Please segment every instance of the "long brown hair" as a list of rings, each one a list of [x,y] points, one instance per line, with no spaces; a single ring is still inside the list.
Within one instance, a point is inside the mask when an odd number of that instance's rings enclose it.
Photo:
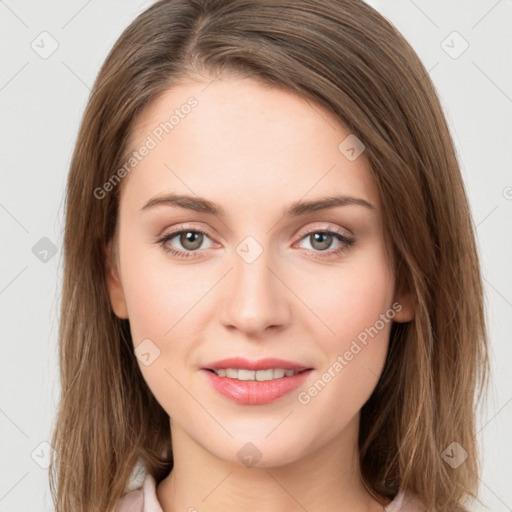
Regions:
[[[409,323],[393,325],[385,368],[372,396],[362,409],[359,441],[361,470],[365,485],[378,499],[393,498],[400,487],[415,493],[429,510],[446,511],[462,509],[467,496],[476,496],[479,468],[475,438],[475,408],[488,381],[488,358],[481,278],[472,220],[450,132],[429,74],[409,44],[385,18],[361,0],[160,0],[136,18],[115,43],[94,84],[80,127],[67,184],[63,287],[59,339],[62,393],[52,440],[57,456],[51,461],[50,484],[57,512],[114,509],[138,460],[159,483],[173,467],[168,416],[150,392],[136,363],[128,321],[117,318],[112,311],[106,284],[105,246],[112,239],[117,221],[119,186],[99,199],[96,193],[122,165],[134,124],[152,101],[183,78],[202,76],[211,79],[220,74],[250,77],[272,86],[283,87],[327,108],[362,141],[380,194],[386,239],[392,247],[397,286],[410,291],[415,301],[415,318]],[[468,453],[466,461],[454,469],[441,454],[455,441]]]

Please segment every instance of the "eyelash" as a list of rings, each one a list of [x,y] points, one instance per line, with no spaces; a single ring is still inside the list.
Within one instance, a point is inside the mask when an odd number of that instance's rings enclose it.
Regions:
[[[323,259],[339,255],[347,251],[354,242],[354,239],[350,238],[343,234],[334,230],[328,229],[317,229],[306,233],[299,239],[301,240],[313,234],[319,233],[332,235],[341,242],[344,244],[335,249],[322,251],[308,249],[304,249],[310,254],[319,259]],[[198,233],[211,238],[208,233],[200,229],[191,228],[181,229],[165,235],[156,242],[164,249],[164,251],[182,259],[193,258],[199,257],[194,254],[201,251],[197,250],[193,251],[184,251],[167,246],[167,242],[179,235],[189,232]]]

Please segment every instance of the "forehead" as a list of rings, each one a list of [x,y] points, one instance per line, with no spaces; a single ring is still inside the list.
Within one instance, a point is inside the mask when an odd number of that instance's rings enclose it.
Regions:
[[[154,101],[134,125],[130,139],[130,151],[136,151],[145,145],[152,146],[126,179],[130,196],[147,196],[166,191],[178,191],[209,197],[215,202],[252,201],[262,206],[271,201],[294,201],[306,195],[322,195],[338,193],[357,194],[377,205],[378,199],[368,163],[363,151],[358,158],[347,158],[346,148],[352,144],[354,135],[331,113],[322,106],[284,89],[271,87],[249,79],[217,79],[210,83],[191,81],[183,82],[167,90]]]

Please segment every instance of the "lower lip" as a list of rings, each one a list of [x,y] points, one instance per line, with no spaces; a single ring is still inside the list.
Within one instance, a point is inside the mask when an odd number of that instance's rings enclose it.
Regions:
[[[280,378],[267,381],[243,381],[226,377],[221,377],[208,370],[202,369],[212,385],[218,392],[239,404],[248,405],[263,405],[274,401],[295,389],[305,382],[312,370],[307,370],[293,376]]]

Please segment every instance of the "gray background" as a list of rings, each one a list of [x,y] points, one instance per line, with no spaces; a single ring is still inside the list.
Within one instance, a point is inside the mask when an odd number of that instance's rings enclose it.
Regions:
[[[0,511],[53,510],[45,466],[50,448],[48,444],[59,393],[57,354],[58,317],[62,268],[63,191],[73,146],[89,90],[104,58],[121,31],[153,1],[28,1],[0,0],[0,135],[1,153],[0,234],[3,252],[0,262],[0,301],[2,313],[2,339],[0,361]],[[512,4],[511,0],[451,1],[402,0],[388,1],[368,1],[397,27],[417,51],[436,86],[453,133],[472,208],[485,280],[487,313],[491,343],[493,372],[491,391],[485,406],[480,410],[478,438],[484,453],[480,498],[488,508],[475,504],[474,510],[512,511],[511,463],[512,383],[510,378],[512,314],[512,174],[511,170],[512,100]]]

